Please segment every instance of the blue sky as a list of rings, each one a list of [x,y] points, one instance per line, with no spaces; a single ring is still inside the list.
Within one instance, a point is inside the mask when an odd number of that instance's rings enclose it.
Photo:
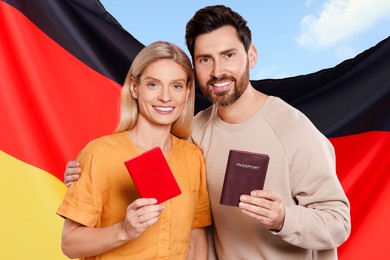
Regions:
[[[138,1],[120,0],[100,0],[107,10],[128,32],[145,45],[157,40],[163,40],[172,42],[180,46],[188,53],[185,46],[184,37],[185,26],[188,21],[198,9],[208,5],[223,4],[230,7],[242,15],[247,21],[252,31],[252,39],[259,54],[259,59],[255,68],[251,70],[251,79],[256,80],[268,78],[282,78],[307,74],[335,66],[345,60],[353,57],[390,36],[390,0],[300,0],[288,1],[274,0],[232,1],[178,0],[152,1],[148,0]]]

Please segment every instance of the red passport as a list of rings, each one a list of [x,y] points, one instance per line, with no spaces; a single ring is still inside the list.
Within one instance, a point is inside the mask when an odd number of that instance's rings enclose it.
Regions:
[[[156,198],[159,204],[181,194],[181,191],[162,152],[159,146],[143,153],[140,155],[124,162],[141,198]]]
[[[238,206],[240,200],[240,196],[244,194],[250,194],[251,191],[263,189],[269,161],[269,155],[244,151],[234,150],[230,150],[224,179],[220,201],[220,204],[234,206]]]

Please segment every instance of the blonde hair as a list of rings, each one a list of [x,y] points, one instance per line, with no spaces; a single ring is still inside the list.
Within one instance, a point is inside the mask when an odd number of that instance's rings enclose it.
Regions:
[[[171,129],[172,134],[180,138],[186,139],[190,136],[192,120],[194,115],[195,92],[194,87],[194,74],[190,59],[181,48],[172,43],[161,41],[157,41],[143,48],[135,58],[127,74],[121,93],[121,98],[120,119],[115,131],[117,133],[131,129],[136,125],[139,111],[138,110],[138,104],[137,100],[133,98],[130,92],[130,85],[133,78],[135,84],[140,84],[140,79],[142,74],[147,67],[153,63],[160,60],[165,59],[171,60],[177,63],[184,70],[187,75],[187,86],[190,90],[190,94],[181,114],[178,119],[173,122]]]

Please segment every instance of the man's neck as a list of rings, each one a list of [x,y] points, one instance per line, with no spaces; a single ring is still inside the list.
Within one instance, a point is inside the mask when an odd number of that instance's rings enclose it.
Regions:
[[[249,85],[241,97],[232,104],[227,106],[218,106],[218,116],[225,122],[231,124],[236,124],[244,122],[254,115],[261,109],[265,102],[268,96],[260,92],[255,89],[250,85]]]

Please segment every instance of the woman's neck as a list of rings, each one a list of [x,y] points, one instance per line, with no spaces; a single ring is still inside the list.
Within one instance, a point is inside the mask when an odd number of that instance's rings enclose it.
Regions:
[[[172,148],[172,140],[170,130],[170,126],[169,128],[165,126],[161,127],[151,126],[141,124],[138,122],[136,126],[132,130],[128,130],[128,134],[132,142],[136,147],[142,151],[146,151],[158,146],[159,146],[166,156]]]

